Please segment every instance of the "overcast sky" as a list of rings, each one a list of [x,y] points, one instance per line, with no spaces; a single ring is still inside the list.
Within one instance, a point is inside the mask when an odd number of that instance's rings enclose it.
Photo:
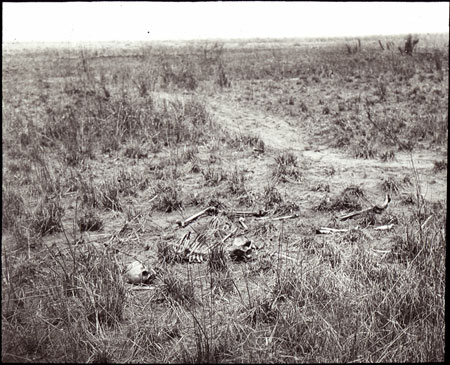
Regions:
[[[114,41],[173,40],[219,38],[284,37],[324,37],[449,32],[449,2],[395,2],[389,3],[337,2],[203,2],[126,2],[9,3],[2,2],[2,31],[3,42],[20,41],[28,42],[37,41]]]

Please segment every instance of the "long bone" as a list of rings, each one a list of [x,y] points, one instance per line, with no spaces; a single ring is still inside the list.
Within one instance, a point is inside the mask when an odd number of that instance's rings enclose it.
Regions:
[[[386,194],[386,197],[384,202],[381,206],[375,205],[373,207],[350,213],[340,217],[338,219],[342,221],[352,217],[373,211],[375,213],[379,214],[387,208],[389,203],[391,199],[389,194]]]
[[[216,212],[217,210],[214,206],[210,206],[195,214],[183,221],[177,221],[178,226],[181,227],[185,227],[192,222],[203,215]]]

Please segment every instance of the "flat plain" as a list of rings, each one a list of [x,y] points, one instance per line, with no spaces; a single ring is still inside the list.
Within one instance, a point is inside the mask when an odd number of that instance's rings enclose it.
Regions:
[[[255,40],[97,44],[3,44],[2,57],[2,362],[236,362],[259,363],[300,362],[389,362],[444,361],[445,344],[445,276],[447,196],[448,114],[448,34],[423,34],[411,55],[404,51],[405,37]],[[189,234],[214,247],[204,251],[200,263],[186,260],[189,250],[177,253],[176,244]],[[141,285],[132,285],[125,279],[126,266],[135,260],[146,264],[152,280]],[[244,237],[256,246],[247,259],[235,259],[226,251],[236,237]],[[183,225],[184,220],[209,207],[207,213]],[[342,216],[368,209],[343,220]]]

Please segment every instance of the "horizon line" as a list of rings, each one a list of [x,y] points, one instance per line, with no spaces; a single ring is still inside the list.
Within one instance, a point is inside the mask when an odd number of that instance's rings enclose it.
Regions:
[[[248,37],[222,37],[174,39],[158,39],[144,40],[145,39],[130,40],[55,40],[2,40],[2,44],[27,43],[52,44],[61,43],[124,43],[126,42],[137,43],[166,42],[184,42],[207,41],[209,40],[214,41],[232,41],[255,40],[271,40],[294,39],[331,39],[354,38],[390,37],[406,36],[410,34],[415,35],[442,35],[449,34],[449,32],[407,32],[405,33],[379,34],[361,35],[319,36],[286,36],[282,37],[278,36]]]

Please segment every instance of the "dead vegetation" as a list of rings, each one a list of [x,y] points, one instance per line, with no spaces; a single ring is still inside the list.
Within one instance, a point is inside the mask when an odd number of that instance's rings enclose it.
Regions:
[[[402,38],[319,41],[314,46],[261,40],[254,44],[185,44],[173,48],[161,45],[104,49],[66,49],[24,50],[3,56],[2,297],[2,361],[7,362],[419,362],[444,361],[445,346],[446,199],[446,147],[448,140],[448,50],[442,49],[439,36],[422,35],[419,44],[413,36],[407,38],[401,54],[394,47]],[[149,281],[135,286],[123,280],[129,262],[145,263],[152,273]],[[311,142],[309,150],[296,142],[300,140]],[[341,152],[349,161],[334,158]]]

